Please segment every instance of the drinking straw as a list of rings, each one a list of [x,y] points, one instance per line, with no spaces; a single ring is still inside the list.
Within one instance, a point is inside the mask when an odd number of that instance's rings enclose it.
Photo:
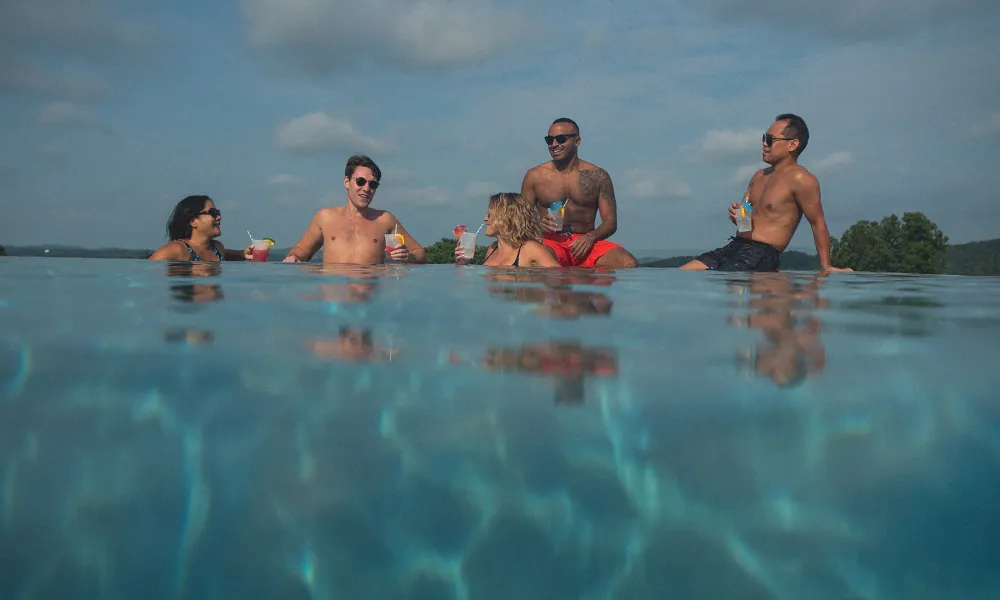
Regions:
[[[478,234],[484,225],[486,223],[484,222],[480,224],[479,229],[477,229],[476,234],[478,237]]]
[[[250,237],[252,244],[254,240],[254,239],[251,234],[249,229],[248,228],[247,232]]]

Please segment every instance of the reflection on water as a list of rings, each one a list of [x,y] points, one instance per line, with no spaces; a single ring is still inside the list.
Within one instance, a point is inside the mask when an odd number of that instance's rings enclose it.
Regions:
[[[185,343],[193,345],[202,345],[213,344],[216,335],[211,330],[198,329],[170,328],[166,331],[164,336],[167,343]]]
[[[383,347],[375,343],[371,328],[343,326],[335,339],[306,339],[305,344],[315,356],[354,362],[363,361],[367,362],[392,361],[400,354],[401,349],[392,347]]]
[[[761,341],[737,354],[737,361],[781,387],[791,387],[801,384],[807,377],[821,372],[826,365],[826,354],[820,338],[822,323],[817,313],[828,306],[828,302],[819,296],[824,280],[818,276],[796,276],[783,273],[753,273],[745,283],[730,283],[727,287],[730,292],[746,298],[745,305],[751,312],[745,316],[731,316],[728,321],[731,326],[759,330],[764,337]]]
[[[44,259],[44,272],[29,260],[0,263],[0,598],[298,599],[589,600],[800,600],[985,600],[1000,597],[994,548],[1000,536],[1000,418],[994,357],[1000,329],[999,281],[766,275],[692,274],[659,270],[538,272],[483,268],[250,264],[162,266],[129,262]],[[913,322],[924,328],[926,337],[907,336]]]
[[[212,302],[222,300],[224,296],[221,286],[212,284],[179,284],[170,286],[171,297],[178,302],[191,303]]]

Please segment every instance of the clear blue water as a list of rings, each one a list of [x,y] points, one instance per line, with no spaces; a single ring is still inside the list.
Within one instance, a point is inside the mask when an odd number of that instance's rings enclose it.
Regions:
[[[1000,416],[998,352],[1000,348],[1000,279],[890,276],[736,275],[645,269],[607,273],[529,273],[440,266],[358,269],[266,263],[189,267],[142,261],[0,258],[0,598],[561,599],[983,599],[1000,597]]]

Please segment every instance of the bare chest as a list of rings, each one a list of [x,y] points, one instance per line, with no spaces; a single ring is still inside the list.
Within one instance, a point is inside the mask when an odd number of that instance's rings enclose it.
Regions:
[[[794,193],[790,185],[781,177],[772,174],[758,177],[751,186],[750,193],[750,202],[756,214],[771,214],[782,213],[797,210]]]
[[[564,175],[556,174],[544,179],[535,186],[535,192],[538,202],[546,206],[558,201],[569,199],[572,205],[592,207],[597,207],[600,190],[600,170],[582,170]]]
[[[332,220],[324,225],[323,230],[324,260],[328,261],[332,258],[348,258],[353,259],[366,258],[378,262],[373,259],[381,257],[385,246],[385,234],[390,232],[386,224],[376,221],[362,221]]]

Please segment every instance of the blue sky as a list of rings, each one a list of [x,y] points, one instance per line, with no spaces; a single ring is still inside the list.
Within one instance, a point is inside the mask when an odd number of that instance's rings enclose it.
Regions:
[[[3,201],[0,244],[75,244],[89,246],[154,247],[164,242],[164,223],[175,202],[189,194],[209,194],[223,211],[223,243],[243,246],[247,229],[287,246],[298,239],[316,209],[343,203],[342,166],[351,152],[368,152],[384,170],[375,206],[391,209],[423,244],[445,237],[455,224],[479,222],[490,192],[518,190],[524,171],[548,158],[542,139],[551,120],[565,115],[579,121],[582,132],[581,156],[609,170],[619,200],[619,230],[613,239],[642,254],[649,249],[712,249],[734,231],[724,213],[729,202],[740,197],[759,159],[759,137],[779,112],[798,112],[810,126],[812,138],[800,161],[818,175],[830,227],[835,236],[856,221],[922,210],[955,242],[998,237],[993,205],[1000,183],[1000,39],[1000,4],[992,0],[853,0],[805,3],[786,0],[669,0],[665,2],[377,0],[243,0],[221,3],[91,0],[14,0],[0,3],[0,186]],[[803,222],[792,247],[811,249],[811,232]]]

